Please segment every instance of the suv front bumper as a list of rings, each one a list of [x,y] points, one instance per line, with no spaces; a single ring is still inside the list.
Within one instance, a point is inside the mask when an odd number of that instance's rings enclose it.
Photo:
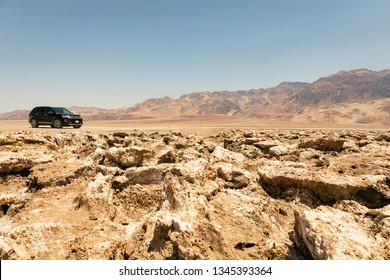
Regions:
[[[83,125],[83,120],[81,119],[72,119],[64,118],[63,121],[63,125],[70,126],[79,126]]]

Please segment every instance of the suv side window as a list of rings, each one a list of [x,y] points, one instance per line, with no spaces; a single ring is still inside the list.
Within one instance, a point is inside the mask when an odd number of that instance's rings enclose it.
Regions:
[[[37,111],[36,109],[35,114],[37,114],[41,115],[45,113],[45,108],[43,107],[39,107],[41,108],[37,108]]]

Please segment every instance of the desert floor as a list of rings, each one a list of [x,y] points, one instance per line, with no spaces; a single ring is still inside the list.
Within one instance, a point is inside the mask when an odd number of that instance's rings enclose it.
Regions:
[[[0,259],[342,259],[390,259],[390,130],[380,126],[308,124],[236,118],[214,118],[149,119],[126,121],[88,121],[79,129],[68,128],[54,129],[47,127],[31,128],[27,121],[0,121]]]
[[[355,129],[360,130],[381,129],[390,129],[390,126],[378,124],[349,124],[317,123],[293,122],[285,120],[263,120],[251,118],[225,117],[214,117],[198,117],[200,118],[187,117],[161,118],[128,120],[104,121],[85,121],[83,126],[78,131],[82,133],[87,132],[112,132],[119,131],[130,132],[136,130],[142,130],[146,132],[162,132],[179,131],[183,133],[193,133],[205,136],[227,129],[328,129],[332,130],[337,129]],[[28,122],[19,120],[15,121],[7,121],[0,121],[0,131],[18,131],[22,130],[33,131],[48,133],[56,133],[59,131],[48,126],[40,126],[38,130],[32,128]],[[61,130],[68,131],[77,131],[71,127],[65,127]]]

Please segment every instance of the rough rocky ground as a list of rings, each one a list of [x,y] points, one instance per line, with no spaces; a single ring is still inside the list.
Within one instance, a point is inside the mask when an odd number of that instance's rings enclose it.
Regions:
[[[0,259],[7,259],[390,259],[390,132],[383,130],[366,131],[328,130],[226,130],[210,136],[184,135],[180,132],[158,133],[146,133],[142,131],[106,133],[60,131],[53,133],[37,130],[0,133]]]

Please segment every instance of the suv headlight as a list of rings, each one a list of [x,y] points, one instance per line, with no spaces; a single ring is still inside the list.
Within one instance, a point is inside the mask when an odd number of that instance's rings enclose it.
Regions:
[[[70,116],[68,115],[62,115],[62,118],[65,118],[70,119]]]

